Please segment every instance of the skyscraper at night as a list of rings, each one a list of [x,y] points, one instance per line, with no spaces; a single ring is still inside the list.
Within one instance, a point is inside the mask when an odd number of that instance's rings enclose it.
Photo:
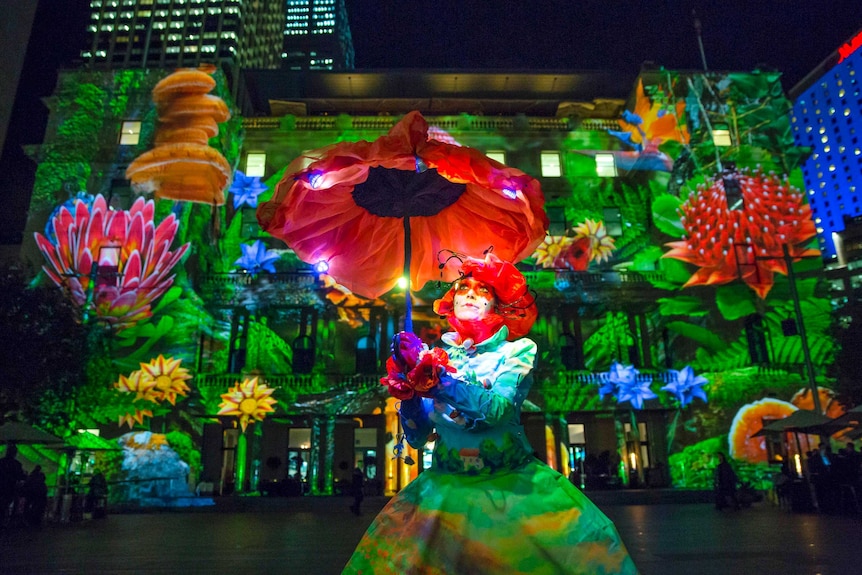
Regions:
[[[793,134],[798,145],[811,148],[811,155],[802,166],[808,198],[817,227],[819,243],[825,259],[845,263],[845,254],[856,260],[862,252],[862,203],[859,192],[862,181],[862,89],[859,84],[862,70],[862,30],[841,46],[792,90],[791,96],[795,100],[792,112]]]
[[[284,18],[284,0],[258,0],[251,2],[236,0],[90,0],[91,19],[88,29],[89,45],[80,53],[87,67],[104,68],[152,68],[196,66],[202,63],[233,62],[242,67],[275,68],[280,64],[280,48]]]
[[[285,0],[284,50],[282,54],[283,67],[292,70],[337,70],[352,69],[354,65],[354,50],[344,0]]]

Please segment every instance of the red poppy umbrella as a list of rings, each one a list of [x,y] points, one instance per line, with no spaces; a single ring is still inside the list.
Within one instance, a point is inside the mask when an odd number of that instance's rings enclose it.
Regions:
[[[327,262],[329,272],[338,282],[357,294],[374,299],[392,289],[403,274],[408,276],[412,287],[420,289],[426,282],[441,278],[437,254],[443,249],[478,258],[490,247],[499,258],[515,262],[529,256],[544,238],[548,220],[543,209],[544,199],[538,181],[518,170],[494,161],[474,149],[428,138],[428,122],[417,112],[410,112],[386,134],[372,142],[344,142],[320,149],[292,162],[276,189],[272,199],[260,206],[257,213],[262,229],[283,240],[305,263]],[[455,264],[443,267],[443,279],[450,281],[458,277]],[[303,169],[308,158],[314,161]]]

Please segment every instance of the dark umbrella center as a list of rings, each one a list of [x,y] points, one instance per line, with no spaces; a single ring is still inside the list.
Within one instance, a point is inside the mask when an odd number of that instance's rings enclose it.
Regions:
[[[428,169],[422,172],[375,167],[369,169],[368,177],[365,182],[356,185],[352,193],[355,203],[373,214],[382,217],[396,217],[433,216],[457,201],[466,188],[465,184],[453,183],[440,176],[435,169]]]

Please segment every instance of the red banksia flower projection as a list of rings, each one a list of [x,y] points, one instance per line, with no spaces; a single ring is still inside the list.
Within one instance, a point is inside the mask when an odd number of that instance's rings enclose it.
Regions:
[[[119,330],[125,329],[152,315],[151,306],[173,283],[171,271],[188,249],[189,243],[174,251],[169,250],[179,226],[174,216],[170,215],[157,226],[154,222],[154,202],[139,198],[128,211],[108,209],[104,196],[98,195],[90,208],[85,201],[77,201],[72,208],[62,207],[52,220],[56,238],[53,242],[39,233],[34,234],[37,244],[50,265],[42,267],[47,275],[59,286],[67,289],[74,302],[88,313],[92,312]]]
[[[725,284],[741,279],[755,291],[760,298],[765,298],[773,285],[775,273],[788,274],[781,246],[787,245],[790,256],[796,261],[803,257],[819,255],[819,250],[807,247],[816,232],[809,207],[799,190],[789,185],[787,179],[759,171],[752,173],[737,173],[714,182],[708,187],[701,187],[681,205],[682,223],[686,231],[685,239],[667,244],[672,249],[662,257],[678,259],[700,267],[684,286]],[[738,183],[741,193],[742,209],[729,209],[725,187],[732,180]]]

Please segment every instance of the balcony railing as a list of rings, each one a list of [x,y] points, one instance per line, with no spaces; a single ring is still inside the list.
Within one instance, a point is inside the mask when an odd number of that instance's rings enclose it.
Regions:
[[[296,117],[292,124],[292,129],[309,131],[318,130],[331,130],[342,127],[356,129],[388,131],[401,118],[392,116],[356,116],[344,117],[322,116],[310,116],[308,117]],[[462,130],[494,131],[514,129],[516,120],[511,117],[479,116],[469,118],[446,116],[425,116],[429,124],[438,126],[447,131]],[[524,126],[531,130],[546,131],[569,131],[572,127],[567,118],[527,117]],[[252,117],[243,119],[243,128],[248,129],[280,129],[282,125],[281,118]],[[586,119],[581,124],[581,129],[602,131],[610,127],[617,128],[615,121]]]
[[[346,391],[363,392],[380,386],[380,374],[249,374],[219,373],[217,374],[200,374],[196,377],[195,384],[202,389],[212,389],[225,390],[246,378],[257,377],[271,387],[288,389],[297,394],[311,394],[334,390],[339,391]]]
[[[253,274],[236,272],[234,273],[206,274],[198,276],[198,282],[202,288],[212,287],[235,286],[250,286],[258,284],[274,284],[306,289],[313,289],[316,284],[314,275],[310,273],[292,272]]]

